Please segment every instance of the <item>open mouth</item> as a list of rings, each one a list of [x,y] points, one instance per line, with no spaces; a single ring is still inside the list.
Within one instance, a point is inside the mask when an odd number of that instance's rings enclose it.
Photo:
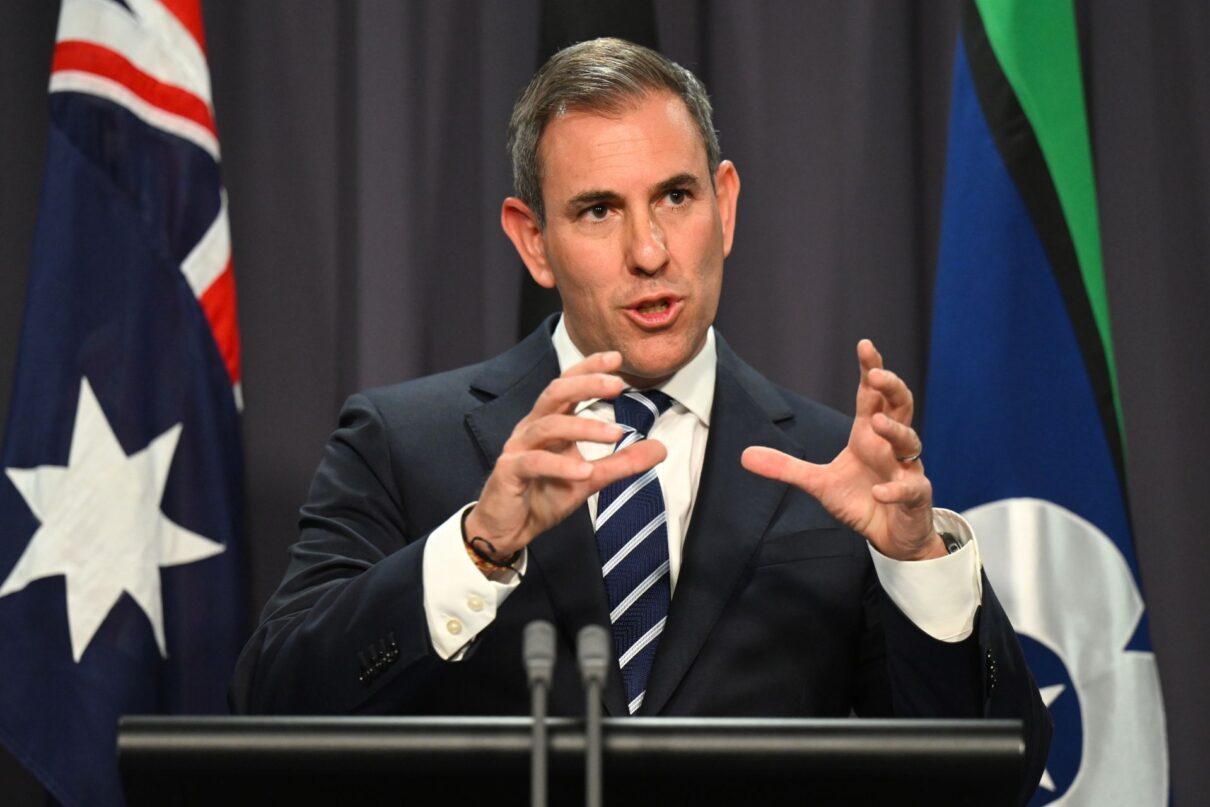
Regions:
[[[658,328],[665,327],[672,323],[681,307],[681,300],[670,296],[665,296],[643,300],[626,309],[634,322],[644,328]]]

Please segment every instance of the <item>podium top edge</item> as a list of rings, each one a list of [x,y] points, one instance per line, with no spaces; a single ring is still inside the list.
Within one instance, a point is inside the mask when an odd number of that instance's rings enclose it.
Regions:
[[[459,716],[325,716],[303,715],[261,716],[186,715],[124,715],[119,720],[119,729],[132,730],[177,728],[212,729],[279,729],[380,730],[395,727],[402,729],[435,728],[463,729],[478,728],[506,730],[529,727],[532,721],[528,716],[487,717]],[[670,729],[681,731],[707,730],[822,731],[870,732],[875,733],[902,731],[911,733],[941,730],[993,734],[1022,729],[1021,720],[909,718],[765,718],[701,717],[607,717],[602,720],[605,726],[633,727],[637,730]],[[547,725],[553,728],[580,726],[583,718],[547,718]]]

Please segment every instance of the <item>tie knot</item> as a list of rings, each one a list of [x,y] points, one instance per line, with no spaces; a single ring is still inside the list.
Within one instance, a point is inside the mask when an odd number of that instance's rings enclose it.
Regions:
[[[632,428],[644,436],[648,434],[657,417],[670,407],[672,400],[669,396],[658,390],[628,390],[613,401],[615,409],[615,418],[618,423]]]

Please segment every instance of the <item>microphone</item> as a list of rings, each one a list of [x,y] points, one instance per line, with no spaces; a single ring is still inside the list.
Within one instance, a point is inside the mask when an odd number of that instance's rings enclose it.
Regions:
[[[556,655],[555,648],[555,630],[549,622],[537,620],[529,623],[524,629],[522,653],[531,695],[532,730],[531,747],[531,807],[547,807],[547,744],[546,729],[547,695],[551,682]]]
[[[598,625],[585,625],[577,635],[577,658],[586,696],[586,784],[585,803],[587,807],[602,807],[602,748],[601,725],[601,695],[611,660],[612,640],[609,631]]]

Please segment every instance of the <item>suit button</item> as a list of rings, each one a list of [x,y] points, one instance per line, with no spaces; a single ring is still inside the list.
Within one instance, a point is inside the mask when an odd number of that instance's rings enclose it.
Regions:
[[[484,600],[480,597],[476,595],[471,595],[467,600],[467,605],[470,610],[474,612],[478,612],[482,611],[485,605]]]
[[[457,619],[449,619],[446,624],[446,630],[452,635],[456,636],[461,634],[463,627],[461,622]]]

